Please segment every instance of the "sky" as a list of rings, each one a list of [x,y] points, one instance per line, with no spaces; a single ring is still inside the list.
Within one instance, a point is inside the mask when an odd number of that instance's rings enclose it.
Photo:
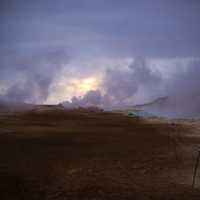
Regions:
[[[190,78],[199,73],[200,41],[200,28],[199,24],[200,18],[200,0],[58,0],[0,0],[0,99],[21,101],[32,103],[57,103],[65,101],[71,102],[72,97],[76,102],[88,100],[88,95],[94,97],[103,98],[103,104],[134,104],[151,100],[160,96],[175,95],[174,88],[184,90],[184,83],[180,77]],[[200,86],[199,82],[195,82],[191,87]],[[168,86],[173,82],[175,86]]]

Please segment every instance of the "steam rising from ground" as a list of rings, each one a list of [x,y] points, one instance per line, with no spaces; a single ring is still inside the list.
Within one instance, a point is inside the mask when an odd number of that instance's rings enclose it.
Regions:
[[[175,69],[175,75],[167,80],[166,82],[165,80],[166,93],[169,97],[169,101],[168,105],[165,109],[165,112],[168,108],[168,112],[170,112],[175,116],[183,117],[186,116],[200,116],[200,61],[199,59],[195,59],[191,61],[190,61],[186,67],[186,68],[179,66]]]
[[[128,68],[127,70],[113,69],[109,69],[107,70],[101,86],[103,90],[95,90],[89,91],[82,97],[73,97],[71,102],[66,102],[63,104],[67,107],[79,107],[98,106],[109,109],[116,107],[121,108],[125,108],[128,106],[132,106],[136,103],[135,99],[141,98],[141,103],[150,101],[163,96],[169,97],[161,105],[147,106],[148,111],[158,115],[178,117],[199,116],[200,110],[200,59],[192,59],[183,65],[175,65],[172,75],[168,77],[162,76],[158,70],[153,70],[153,67],[148,60],[138,58]]]
[[[157,98],[165,96],[168,97],[162,105],[152,106],[146,107],[148,111],[161,115],[170,116],[198,116],[200,112],[200,60],[195,58],[187,60],[184,64],[178,64],[171,66],[164,65],[167,68],[171,68],[172,73],[168,76],[162,73],[165,71],[163,69],[159,70],[151,59],[140,58],[136,58],[125,68],[111,68],[107,67],[101,82],[96,89],[93,88],[80,97],[75,96],[70,100],[63,103],[66,107],[81,107],[98,106],[106,109],[121,108],[126,108],[133,105],[151,101]],[[15,65],[10,65],[13,63],[2,63],[0,78],[2,83],[7,83],[4,88],[4,92],[0,91],[0,100],[6,101],[27,102],[35,103],[44,102],[49,96],[49,94],[57,91],[50,91],[50,87],[53,81],[59,77],[60,73],[68,61],[68,57],[63,49],[57,49],[54,51],[45,50],[45,51],[30,57],[26,60],[18,62],[15,61]],[[9,79],[5,79],[5,73],[10,73],[10,78],[15,80],[9,83]],[[1,89],[4,87],[1,84]]]
[[[29,56],[29,58],[25,60],[21,59],[16,61],[11,62],[6,60],[1,65],[0,77],[3,83],[5,83],[7,88],[2,95],[0,92],[0,101],[25,102],[37,103],[42,102],[47,99],[49,93],[49,89],[50,85],[57,75],[62,68],[64,63],[66,63],[68,58],[65,51],[60,49],[51,50],[45,49],[41,52],[36,53],[33,55]]]
[[[156,73],[152,71],[148,64],[148,61],[143,58],[137,58],[125,69],[121,69],[117,68],[107,69],[104,77],[100,86],[101,90],[92,90],[87,92],[84,96],[79,98],[75,97],[72,98],[71,102],[64,102],[64,105],[68,107],[76,107],[80,106],[84,107],[91,106],[99,106],[108,109],[115,107],[122,108],[129,105],[134,105],[136,96],[140,95],[141,91],[146,93],[149,98],[158,90],[157,84],[158,86],[162,80],[161,78],[161,74],[157,72]]]

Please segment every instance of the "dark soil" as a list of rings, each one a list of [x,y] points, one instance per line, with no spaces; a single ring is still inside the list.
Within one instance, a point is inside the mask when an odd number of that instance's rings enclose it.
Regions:
[[[55,110],[55,111],[33,112],[5,114],[0,114],[0,200],[43,200],[47,199],[70,200],[133,200],[142,199],[183,200],[200,199],[200,187],[198,179],[194,190],[191,189],[193,169],[196,156],[195,149],[199,142],[196,140],[189,140],[179,134],[186,131],[185,127],[177,124],[161,123],[151,123],[147,120],[127,117],[119,114],[100,112],[90,112],[86,110],[80,110],[69,111]]]

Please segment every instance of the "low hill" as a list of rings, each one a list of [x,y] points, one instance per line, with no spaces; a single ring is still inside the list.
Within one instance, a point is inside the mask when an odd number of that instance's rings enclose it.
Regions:
[[[161,108],[165,107],[169,105],[170,98],[167,96],[166,97],[162,97],[158,98],[151,102],[147,103],[134,106],[135,109],[146,110],[144,109],[153,108]]]
[[[20,102],[10,101],[5,101],[1,100],[0,103],[0,112],[13,112],[26,111],[32,109],[33,109],[34,106],[31,104],[24,103]]]

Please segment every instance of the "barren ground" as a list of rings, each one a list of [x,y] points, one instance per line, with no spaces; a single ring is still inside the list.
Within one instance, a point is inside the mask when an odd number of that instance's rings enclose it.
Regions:
[[[52,199],[65,200],[124,200],[128,199],[133,200],[142,199],[183,200],[200,199],[200,167],[197,176],[196,186],[194,190],[191,189],[193,170],[200,142],[200,122],[196,121],[171,121],[156,119],[147,120],[132,118],[119,114],[99,112],[79,111],[58,111],[31,112],[6,114],[4,113],[0,114],[0,200],[13,200],[17,199],[21,200]]]

